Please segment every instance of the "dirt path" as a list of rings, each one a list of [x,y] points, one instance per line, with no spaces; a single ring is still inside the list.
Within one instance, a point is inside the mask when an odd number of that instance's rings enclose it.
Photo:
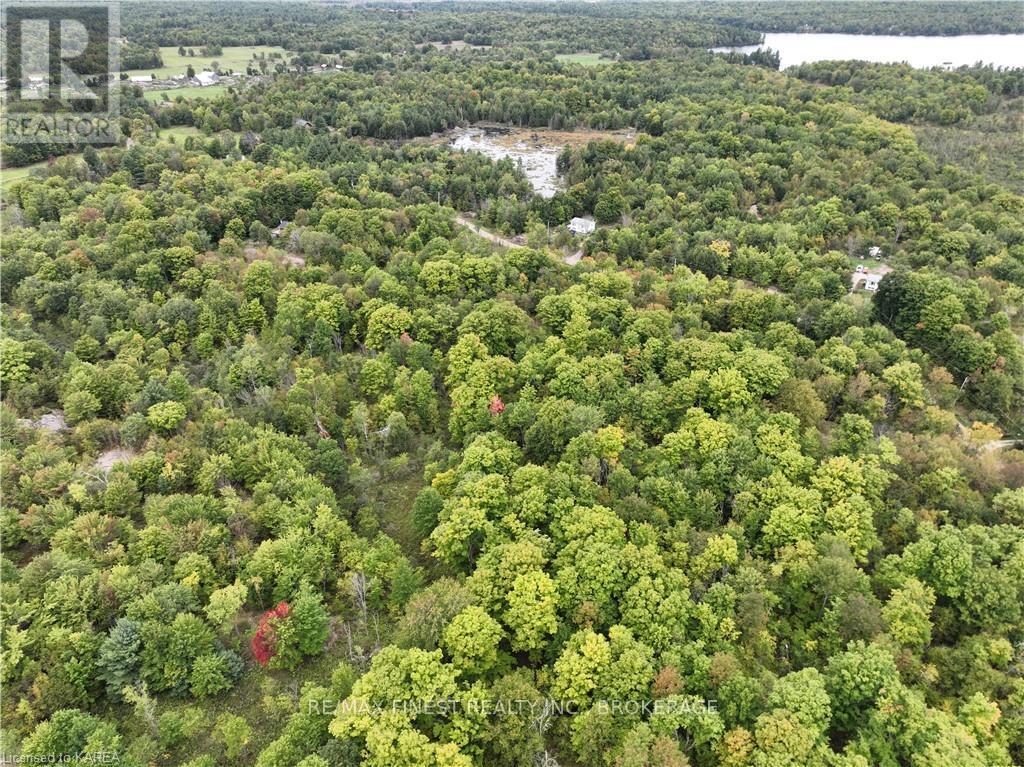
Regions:
[[[455,217],[456,223],[467,228],[476,234],[493,243],[511,248],[516,247],[523,247],[512,240],[501,236],[482,228],[466,217],[458,213]],[[562,257],[562,261],[571,266],[577,264],[583,256],[583,251],[579,250],[574,254]]]
[[[518,247],[518,245],[510,239],[501,236],[480,227],[465,216],[460,214],[455,217],[456,223],[469,229],[478,235],[496,244],[511,248],[512,247]]]

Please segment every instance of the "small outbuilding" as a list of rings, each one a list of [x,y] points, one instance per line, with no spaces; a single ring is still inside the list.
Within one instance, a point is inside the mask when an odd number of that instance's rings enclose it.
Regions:
[[[593,219],[585,217],[573,217],[567,227],[570,232],[577,235],[585,235],[595,232],[596,224]]]

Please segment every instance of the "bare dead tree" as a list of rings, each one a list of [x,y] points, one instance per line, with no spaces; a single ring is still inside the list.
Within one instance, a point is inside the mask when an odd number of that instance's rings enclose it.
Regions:
[[[350,575],[349,582],[350,590],[355,604],[361,616],[361,622],[365,625],[367,618],[368,581],[362,572],[355,572]]]

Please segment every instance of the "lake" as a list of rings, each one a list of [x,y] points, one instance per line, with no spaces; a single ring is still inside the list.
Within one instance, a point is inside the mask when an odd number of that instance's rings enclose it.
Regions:
[[[1024,67],[1024,35],[905,36],[807,33],[766,33],[763,45],[711,49],[717,52],[736,51],[748,53],[762,47],[769,47],[780,52],[780,68],[826,60],[860,60],[883,63],[905,62],[916,68],[970,65],[980,62],[1003,67]]]

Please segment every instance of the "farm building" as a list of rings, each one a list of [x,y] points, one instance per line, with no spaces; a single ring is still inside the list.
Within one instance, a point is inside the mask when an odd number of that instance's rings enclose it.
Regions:
[[[218,73],[205,71],[197,74],[194,78],[198,86],[203,87],[216,84],[220,80]]]

